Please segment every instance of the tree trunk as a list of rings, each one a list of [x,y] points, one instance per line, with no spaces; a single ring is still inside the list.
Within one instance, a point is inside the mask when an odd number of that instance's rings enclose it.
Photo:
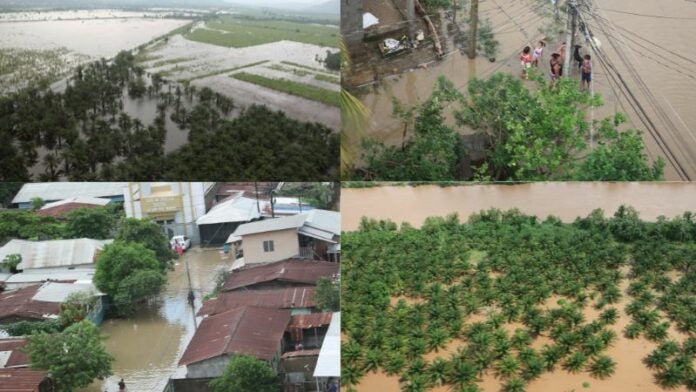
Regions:
[[[468,55],[469,59],[474,59],[476,56],[477,41],[478,27],[478,12],[479,0],[472,0],[470,8],[470,23],[469,42],[469,46]]]
[[[409,40],[414,42],[415,38],[416,21],[415,10],[415,0],[407,0],[407,15],[409,27]]]

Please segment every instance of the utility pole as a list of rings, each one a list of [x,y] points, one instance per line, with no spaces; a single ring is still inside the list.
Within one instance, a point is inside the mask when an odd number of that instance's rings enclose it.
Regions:
[[[415,0],[407,0],[407,15],[409,26],[409,39],[411,42],[415,41],[415,28],[416,30],[415,22],[416,18],[415,11]]]
[[[258,182],[254,182],[255,189],[256,203],[257,207],[257,211],[259,214],[261,213],[260,208],[259,198],[258,191]]]
[[[470,13],[470,18],[469,45],[468,56],[470,60],[476,58],[477,41],[478,27],[478,18],[479,0],[471,0]]]
[[[576,20],[577,16],[577,11],[575,7],[575,0],[567,0],[568,11],[567,30],[565,55],[563,73],[564,71],[564,77],[569,78],[570,76],[570,68],[572,51],[574,50],[574,42],[575,29],[577,24]]]

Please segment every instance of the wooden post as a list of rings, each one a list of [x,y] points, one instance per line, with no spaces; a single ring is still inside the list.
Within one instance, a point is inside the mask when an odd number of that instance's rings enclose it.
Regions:
[[[469,46],[468,55],[469,59],[474,59],[476,56],[477,40],[478,28],[478,16],[479,0],[471,0],[470,13],[470,21],[469,42]]]

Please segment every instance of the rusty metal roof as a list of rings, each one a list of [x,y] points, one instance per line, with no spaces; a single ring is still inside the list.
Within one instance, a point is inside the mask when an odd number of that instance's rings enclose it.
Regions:
[[[314,287],[293,287],[287,288],[263,290],[222,292],[217,298],[205,302],[197,315],[211,315],[218,314],[233,308],[244,306],[254,306],[258,307],[280,309],[303,308],[311,308],[316,306],[314,299]]]
[[[204,319],[195,333],[181,359],[178,365],[186,365],[217,357],[222,355],[237,354],[251,355],[263,360],[270,361],[280,349],[284,332],[290,320],[290,312],[286,310],[271,309],[254,307],[240,307]]]
[[[305,329],[317,327],[330,324],[332,317],[332,313],[312,313],[310,314],[305,314],[293,315],[288,326],[288,330],[293,329]]]
[[[223,291],[228,291],[274,281],[314,285],[320,277],[331,277],[339,272],[339,263],[316,261],[312,261],[300,259],[289,259],[259,266],[251,266],[233,272],[226,281],[223,287]]]
[[[0,353],[5,352],[10,354],[5,356],[5,358],[0,354],[0,368],[22,367],[31,364],[27,354],[19,350],[29,342],[24,338],[11,337],[13,338],[0,338]],[[6,358],[6,362],[2,360]]]
[[[46,372],[29,369],[0,369],[0,391],[5,392],[38,392],[40,384],[47,378]]]
[[[35,301],[32,299],[37,293],[42,285],[33,285],[21,289],[0,294],[0,320],[7,318],[34,319],[43,319],[49,315],[58,315],[60,310],[60,304],[53,302]]]
[[[61,218],[65,216],[69,213],[75,210],[83,208],[96,208],[101,207],[101,205],[89,204],[77,202],[70,202],[72,203],[67,203],[49,207],[45,207],[35,212],[37,215],[54,217],[57,218]]]

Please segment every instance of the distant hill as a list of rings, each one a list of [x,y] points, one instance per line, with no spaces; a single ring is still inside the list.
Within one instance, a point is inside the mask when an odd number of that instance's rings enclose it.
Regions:
[[[328,0],[324,2],[315,6],[308,7],[305,9],[309,12],[332,14],[340,15],[340,0]]]

